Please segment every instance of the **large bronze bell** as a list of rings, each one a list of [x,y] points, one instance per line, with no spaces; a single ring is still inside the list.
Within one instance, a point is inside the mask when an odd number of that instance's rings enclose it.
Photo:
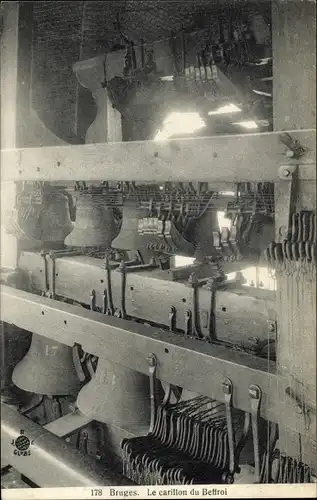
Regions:
[[[90,247],[107,249],[111,247],[111,242],[115,234],[116,228],[113,212],[106,204],[102,196],[98,194],[86,193],[81,193],[77,196],[76,203],[76,218],[73,230],[65,240],[65,246],[86,248]]]
[[[92,380],[85,385],[78,394],[77,401],[78,409],[85,415],[97,421],[125,429],[148,428],[150,421],[149,379],[144,375],[104,359],[99,358],[96,372]]]
[[[48,200],[41,215],[41,232],[42,236],[41,239],[43,244],[50,243],[59,243],[63,244],[65,237],[73,230],[73,225],[70,218],[69,201],[66,195],[60,192],[56,192],[53,197]]]
[[[46,247],[59,246],[63,245],[66,236],[72,231],[73,227],[70,217],[69,204],[68,198],[60,191],[52,187],[50,192],[44,194],[42,203],[34,203],[28,200],[28,195],[21,195],[20,200],[17,206],[8,216],[6,227],[7,232],[19,238],[23,243],[23,248],[30,247]],[[32,191],[29,197],[31,199]]]
[[[136,202],[126,201],[123,206],[122,217],[122,223],[120,231],[116,238],[113,240],[112,245],[113,248],[123,250],[137,250],[145,246],[146,242],[144,236],[138,234],[138,220],[148,216],[148,211],[144,209],[138,209]]]
[[[26,355],[16,366],[13,371],[12,379],[14,384],[25,391],[51,396],[64,396],[77,393],[81,385],[74,366],[72,348],[63,344],[54,341],[35,334],[33,334],[30,348]]]
[[[12,374],[14,368],[27,352],[30,346],[31,338],[31,333],[17,328],[13,325],[1,322],[0,325],[0,336],[1,356],[0,367],[1,389],[1,401],[8,404],[15,404],[24,400],[27,395],[12,383]]]
[[[206,256],[210,256],[215,255],[214,243],[213,234],[214,231],[219,231],[219,225],[216,210],[207,210],[198,220],[195,224],[192,231],[191,237],[191,241],[195,241],[196,250],[195,257],[197,260],[202,262]]]

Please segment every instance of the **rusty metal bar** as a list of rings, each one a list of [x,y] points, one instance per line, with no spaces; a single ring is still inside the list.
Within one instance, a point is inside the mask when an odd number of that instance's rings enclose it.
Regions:
[[[43,336],[71,346],[76,342],[81,344],[84,350],[98,356],[104,357],[137,371],[148,374],[148,365],[147,358],[150,353],[154,354],[158,360],[157,377],[162,380],[221,401],[224,399],[222,384],[223,378],[230,378],[234,384],[233,406],[245,411],[251,411],[249,397],[247,388],[254,383],[261,388],[263,396],[261,403],[260,413],[263,418],[276,422],[283,411],[285,416],[285,425],[303,434],[315,436],[316,416],[312,414],[312,420],[309,429],[305,427],[305,418],[297,413],[293,402],[286,398],[285,391],[289,380],[274,374],[275,365],[265,360],[216,345],[209,344],[180,336],[148,326],[108,316],[82,308],[7,287],[1,286],[1,316],[2,320]]]
[[[1,403],[1,462],[8,463],[26,477],[41,487],[63,487],[80,486],[129,485],[134,483],[115,472],[107,470],[90,457],[73,448],[63,440],[19,413],[13,408]],[[24,443],[18,444],[17,439],[23,430]],[[26,457],[23,453],[28,453]]]
[[[294,140],[298,140],[305,150],[305,154],[297,161],[293,159],[288,149],[281,141],[281,132],[182,139],[175,139],[161,142],[143,141],[91,144],[4,150],[1,151],[1,179],[15,181],[31,180],[36,181],[72,181],[79,179],[86,181],[100,180],[115,181],[150,181],[154,182],[175,181],[230,182],[254,182],[259,181],[272,182],[278,179],[278,168],[284,165],[300,164],[299,179],[316,179],[315,165],[316,159],[316,130],[305,130],[288,132]]]

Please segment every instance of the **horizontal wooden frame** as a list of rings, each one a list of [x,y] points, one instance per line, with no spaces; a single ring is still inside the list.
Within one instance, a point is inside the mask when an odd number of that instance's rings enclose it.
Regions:
[[[97,356],[106,358],[147,375],[149,368],[147,358],[150,353],[154,354],[158,360],[157,375],[159,379],[185,388],[192,391],[224,402],[222,383],[228,376],[233,382],[233,403],[235,407],[248,412],[252,409],[248,389],[252,384],[260,385],[262,392],[260,415],[270,421],[278,422],[283,412],[285,426],[302,434],[311,436],[315,440],[316,415],[312,412],[310,427],[306,428],[304,414],[299,414],[295,402],[284,393],[289,384],[289,379],[268,371],[268,361],[229,350],[222,346],[202,343],[151,327],[108,316],[82,308],[35,295],[5,286],[1,286],[1,320],[32,332],[65,344],[71,346],[76,342],[82,345],[83,349]]]
[[[294,140],[298,140],[306,151],[299,161],[292,159],[280,136],[286,132],[219,136],[200,138],[176,139],[161,142],[151,141],[107,143],[1,150],[1,180],[18,181],[72,181],[76,180],[89,181],[150,181],[154,182],[177,181],[189,182],[193,181],[210,182],[273,182],[278,180],[278,167],[296,164],[300,165],[299,178],[306,179],[315,179],[316,147],[316,133],[313,129],[287,132]]]
[[[268,339],[268,320],[275,322],[275,291],[229,285],[217,290],[214,294],[213,304],[214,320],[214,332],[219,340],[226,340],[239,344],[248,343],[248,338],[255,336],[260,340]],[[167,271],[144,271],[126,273],[125,300],[125,311],[126,315],[166,326],[170,325],[169,313],[172,305],[175,311],[174,327],[186,331],[186,311],[193,311],[193,290],[183,282],[172,281]],[[102,310],[103,304],[103,295],[107,280],[103,260],[85,256],[66,256],[55,259],[54,290],[57,296],[66,297],[81,303],[91,304],[91,290],[95,289],[95,305]],[[40,253],[23,251],[20,255],[19,268],[26,272],[31,279],[34,290],[40,292],[46,288],[45,279],[45,267],[44,260]],[[197,291],[197,313],[200,320],[200,327],[203,335],[207,337],[210,330],[210,324],[211,292],[204,288],[200,287]],[[113,270],[111,274],[111,291],[114,309],[121,309],[121,302],[122,274]],[[52,262],[48,256],[47,263],[49,283],[52,291]]]

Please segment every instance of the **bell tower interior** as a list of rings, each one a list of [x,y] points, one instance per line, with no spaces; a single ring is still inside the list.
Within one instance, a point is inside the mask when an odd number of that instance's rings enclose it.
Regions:
[[[309,0],[178,0],[112,1],[1,2],[1,21],[1,483],[3,490],[18,488],[98,487],[180,487],[215,485],[224,488],[237,484],[292,485],[300,495],[314,496],[316,479],[316,2]]]

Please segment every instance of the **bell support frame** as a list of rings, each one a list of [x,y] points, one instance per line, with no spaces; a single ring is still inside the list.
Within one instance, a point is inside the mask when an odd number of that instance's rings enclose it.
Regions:
[[[103,356],[134,370],[148,375],[148,367],[147,356],[152,352],[158,359],[157,377],[165,382],[185,387],[189,390],[223,401],[222,380],[228,378],[235,381],[233,392],[233,405],[244,411],[250,411],[250,401],[247,388],[254,383],[260,386],[263,394],[260,412],[262,417],[271,421],[278,421],[281,411],[286,416],[287,426],[306,436],[314,436],[316,426],[315,413],[311,415],[312,419],[309,429],[305,426],[304,416],[295,411],[294,403],[285,396],[288,380],[281,376],[276,375],[273,371],[274,367],[268,373],[268,362],[221,346],[204,343],[199,344],[194,339],[179,337],[156,328],[108,316],[8,287],[1,286],[1,314],[2,320],[46,337],[71,346],[76,342],[82,345],[83,349],[97,356]]]
[[[163,182],[167,181],[232,183],[243,182],[273,182],[279,179],[279,170],[281,166],[299,166],[299,179],[316,179],[315,165],[316,159],[316,132],[313,128],[305,130],[293,130],[286,133],[303,147],[304,153],[299,159],[295,159],[291,150],[282,141],[285,131],[267,133],[180,139],[158,142],[152,141],[118,142],[93,144],[14,149],[1,150],[1,176],[3,181],[74,181],[79,179],[85,181],[140,181]]]

